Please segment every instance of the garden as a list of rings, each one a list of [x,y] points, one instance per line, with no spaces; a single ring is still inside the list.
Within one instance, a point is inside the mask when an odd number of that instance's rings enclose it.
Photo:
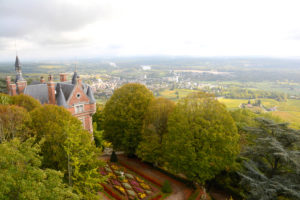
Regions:
[[[136,174],[123,166],[119,164],[113,163],[108,162],[104,168],[102,168],[100,173],[108,177],[107,183],[103,185],[105,192],[115,199],[126,200],[130,200],[141,199],[146,200],[155,199],[159,199],[160,194],[160,190],[158,186]]]

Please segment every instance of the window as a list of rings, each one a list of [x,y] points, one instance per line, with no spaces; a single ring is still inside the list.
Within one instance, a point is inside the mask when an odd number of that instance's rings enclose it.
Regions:
[[[75,105],[75,114],[84,112],[84,105]]]
[[[79,94],[81,93],[77,93],[76,95],[77,99],[79,99],[81,95]]]

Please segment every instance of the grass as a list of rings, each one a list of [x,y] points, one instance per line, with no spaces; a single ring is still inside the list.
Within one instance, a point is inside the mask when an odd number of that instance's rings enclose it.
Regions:
[[[177,96],[176,92],[178,92],[179,99],[182,98],[186,97],[189,94],[193,92],[197,92],[195,90],[183,89],[176,89],[172,90],[164,90],[159,92],[160,96],[162,96],[162,97],[177,101]]]
[[[300,100],[290,99],[288,101],[284,102],[279,102],[273,99],[261,99],[263,105],[268,108],[272,107],[277,106],[277,111],[271,112],[272,116],[276,116],[287,122],[289,122],[291,127],[294,128],[300,129]],[[246,103],[249,101],[245,99],[225,99],[223,98],[218,100],[223,103],[227,106],[228,109],[237,109],[241,103]]]

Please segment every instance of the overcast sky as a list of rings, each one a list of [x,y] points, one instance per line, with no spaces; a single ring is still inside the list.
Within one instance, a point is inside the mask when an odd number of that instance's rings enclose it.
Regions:
[[[31,59],[44,59],[67,58],[71,59],[103,56],[170,55],[201,56],[266,56],[279,57],[300,56],[300,0],[294,0],[164,0],[0,0],[0,61],[15,57],[15,40],[20,57],[26,60]]]

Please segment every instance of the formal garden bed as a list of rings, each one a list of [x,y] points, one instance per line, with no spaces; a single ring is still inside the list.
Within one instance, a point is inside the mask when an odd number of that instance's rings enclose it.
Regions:
[[[139,199],[146,200],[159,199],[161,194],[159,186],[147,180],[121,165],[116,163],[112,163],[108,162],[104,168],[99,172],[103,175],[107,175],[108,179],[106,183],[107,184],[103,184],[104,190],[111,196],[115,199],[122,200],[132,200]]]

